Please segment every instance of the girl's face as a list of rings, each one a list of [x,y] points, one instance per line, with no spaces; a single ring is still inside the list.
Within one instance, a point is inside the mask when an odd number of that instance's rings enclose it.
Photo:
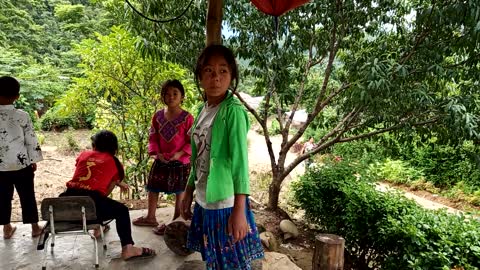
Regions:
[[[201,71],[201,75],[200,84],[204,90],[206,94],[207,100],[216,99],[224,96],[230,85],[231,81],[231,71],[229,66],[227,62],[223,56],[214,55],[206,62]]]
[[[181,102],[182,104],[183,97],[180,90],[178,88],[174,87],[168,87],[163,97],[163,100],[166,105],[170,108],[174,108],[180,106]]]

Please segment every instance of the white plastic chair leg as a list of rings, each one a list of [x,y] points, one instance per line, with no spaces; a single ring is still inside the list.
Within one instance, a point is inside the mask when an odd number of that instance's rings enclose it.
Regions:
[[[104,251],[105,250],[107,250],[107,247],[104,234],[104,226],[101,225],[100,228],[101,238]]]
[[[98,252],[97,240],[93,234],[92,233],[88,233],[88,234],[92,239],[94,243],[95,262],[95,267],[97,268],[99,267],[99,263]]]
[[[46,241],[45,239],[44,249],[44,253],[42,263],[42,270],[46,270],[47,259],[48,251],[48,242],[51,238],[52,237],[47,237]]]

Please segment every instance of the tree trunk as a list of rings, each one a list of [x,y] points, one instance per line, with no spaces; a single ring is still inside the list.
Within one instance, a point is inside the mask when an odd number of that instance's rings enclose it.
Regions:
[[[221,28],[223,13],[223,0],[209,0],[208,3],[207,22],[206,26],[207,30],[207,34],[206,45],[218,44],[222,44],[221,33]]]
[[[344,244],[345,240],[341,237],[336,235],[330,234],[320,234],[316,236],[315,243],[315,249],[312,262],[312,270],[342,270],[344,266]]]
[[[278,179],[279,176],[274,173],[273,172],[272,181],[269,187],[269,188],[268,209],[273,210],[278,210],[279,196],[281,189],[281,179]]]

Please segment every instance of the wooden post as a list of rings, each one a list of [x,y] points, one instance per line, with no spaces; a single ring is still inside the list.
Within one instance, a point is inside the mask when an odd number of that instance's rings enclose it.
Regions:
[[[330,234],[320,234],[316,236],[315,243],[315,247],[312,264],[313,263],[312,270],[343,270],[344,264],[344,248],[345,240],[341,237],[336,235]]]
[[[221,33],[221,28],[223,13],[223,0],[209,0],[208,2],[207,21],[206,25],[207,31],[207,36],[206,45],[217,44],[222,44]]]
[[[164,236],[164,240],[168,248],[178,255],[185,256],[189,255],[194,252],[186,248],[188,231],[191,223],[191,221],[187,221],[182,218],[183,217],[179,217],[166,225]]]

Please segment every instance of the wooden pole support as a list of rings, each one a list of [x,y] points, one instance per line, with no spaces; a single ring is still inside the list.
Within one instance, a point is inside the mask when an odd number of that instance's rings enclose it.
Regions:
[[[344,250],[345,240],[341,237],[336,235],[330,234],[320,234],[315,237],[315,246],[313,258],[312,263],[313,263],[312,270],[343,270],[344,264]]]
[[[207,17],[206,30],[206,34],[207,38],[206,41],[206,45],[218,44],[222,44],[221,33],[221,27],[223,16],[223,0],[209,0],[208,3]]]

